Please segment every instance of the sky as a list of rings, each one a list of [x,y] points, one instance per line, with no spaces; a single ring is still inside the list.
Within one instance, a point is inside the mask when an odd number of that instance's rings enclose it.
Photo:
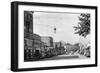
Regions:
[[[75,32],[73,27],[78,25],[79,20],[78,18],[80,14],[78,14],[72,13],[74,14],[70,13],[62,13],[48,12],[34,12],[33,15],[33,32],[41,36],[49,36],[53,37],[53,41],[56,42],[60,41],[64,41],[64,42],[73,44],[79,42],[80,38],[81,37],[77,34],[74,34]],[[56,33],[54,32],[54,28],[56,28]]]

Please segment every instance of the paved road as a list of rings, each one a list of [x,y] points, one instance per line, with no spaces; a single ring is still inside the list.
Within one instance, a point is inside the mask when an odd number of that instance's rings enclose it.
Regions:
[[[49,58],[42,59],[41,61],[52,60],[56,60],[69,59],[85,59],[86,57],[78,54],[76,53],[72,55],[65,55],[67,54],[61,55],[60,55]]]
[[[77,55],[68,55],[64,54],[66,55],[60,55],[49,58],[43,59],[40,61],[51,60],[56,60],[69,59],[76,59],[80,57]]]

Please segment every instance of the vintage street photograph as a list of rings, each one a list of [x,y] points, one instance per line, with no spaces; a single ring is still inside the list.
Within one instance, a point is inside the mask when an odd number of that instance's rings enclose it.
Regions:
[[[91,22],[91,15],[88,13],[80,13],[64,12],[40,11],[24,11],[24,62],[41,61],[58,60],[67,60],[72,59],[70,60],[77,59],[90,59],[91,57],[91,45],[90,47],[91,41],[90,42],[91,35],[91,28],[90,30]]]

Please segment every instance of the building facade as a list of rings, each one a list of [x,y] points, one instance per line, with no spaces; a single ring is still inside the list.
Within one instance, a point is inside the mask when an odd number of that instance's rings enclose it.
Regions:
[[[51,37],[41,37],[41,40],[44,44],[45,45],[48,47],[53,47],[53,38]]]
[[[31,11],[24,11],[24,61],[35,60],[36,58],[35,54],[36,55],[37,55],[36,53],[37,51],[38,55],[41,49],[41,45],[42,41],[41,43],[41,37],[37,34],[33,33],[33,12]]]
[[[33,33],[33,12],[31,11],[24,11],[24,32],[31,33]]]

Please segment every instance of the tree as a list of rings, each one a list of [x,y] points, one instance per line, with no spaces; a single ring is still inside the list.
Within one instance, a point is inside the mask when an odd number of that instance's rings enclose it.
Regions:
[[[90,14],[80,14],[79,19],[80,21],[77,26],[74,26],[76,32],[75,33],[75,34],[79,34],[79,36],[83,36],[85,38],[89,33],[90,35]]]

